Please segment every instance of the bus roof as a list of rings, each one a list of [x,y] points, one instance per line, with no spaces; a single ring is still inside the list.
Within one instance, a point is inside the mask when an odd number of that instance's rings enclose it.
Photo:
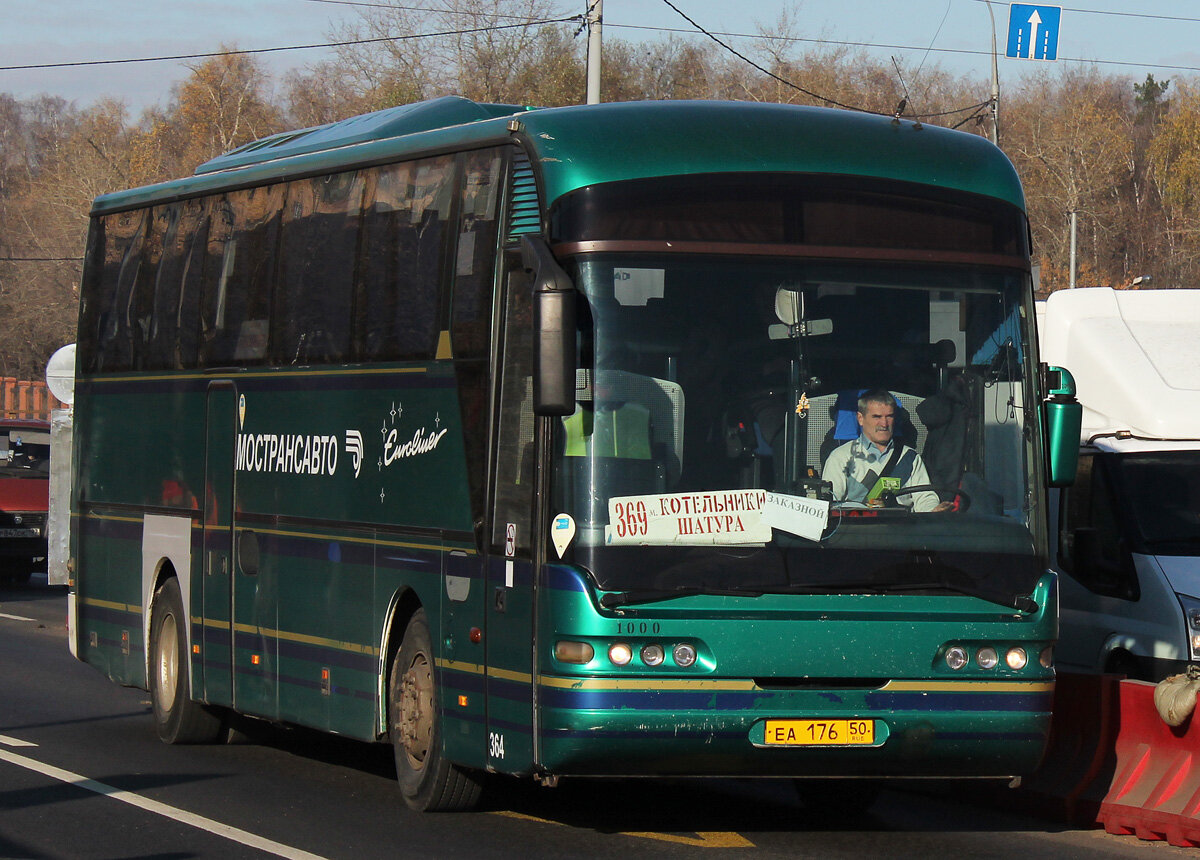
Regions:
[[[542,109],[475,103],[455,96],[388,109],[320,127],[266,137],[205,163],[191,177],[101,196],[94,202],[93,215],[160,203],[170,200],[456,149],[493,145],[521,135],[541,175],[547,204],[574,190],[596,183],[670,175],[743,172],[787,172],[863,176],[904,181],[998,198],[1024,209],[1024,198],[1015,169],[999,149],[977,135],[872,114],[805,106],[743,102],[681,101],[630,102]]]

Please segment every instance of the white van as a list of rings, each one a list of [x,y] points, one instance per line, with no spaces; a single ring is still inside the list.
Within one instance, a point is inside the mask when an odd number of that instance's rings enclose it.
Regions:
[[[1060,574],[1061,632],[1055,655],[1057,667],[1071,671],[1109,671],[1156,681],[1200,659],[1200,290],[1119,290],[1091,288],[1057,291],[1038,307],[1041,361],[1067,368],[1075,378],[1079,400],[1084,407],[1078,477],[1073,487],[1050,490],[1051,562]]]

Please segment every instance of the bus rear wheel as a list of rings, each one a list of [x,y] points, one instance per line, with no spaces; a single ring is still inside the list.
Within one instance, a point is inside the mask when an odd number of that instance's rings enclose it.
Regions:
[[[400,647],[392,661],[389,684],[389,724],[398,780],[406,804],[417,811],[447,811],[471,809],[478,803],[482,789],[482,774],[452,764],[443,757],[439,703],[430,633],[425,611],[421,609],[416,612],[408,624]]]
[[[164,581],[156,591],[151,629],[151,659],[149,685],[157,733],[161,740],[170,744],[210,743],[220,739],[223,729],[223,721],[219,715],[190,698],[189,667],[186,634],[186,616],[183,611],[181,592],[177,579],[172,577]]]

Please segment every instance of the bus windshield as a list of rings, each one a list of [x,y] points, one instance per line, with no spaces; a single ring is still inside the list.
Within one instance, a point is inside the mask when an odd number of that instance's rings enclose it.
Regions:
[[[1041,544],[1031,403],[1025,272],[996,267],[677,253],[613,252],[579,255],[571,268],[580,296],[576,410],[556,424],[554,502],[575,521],[572,561],[588,569],[603,590],[757,592],[963,592],[1003,596],[1028,594],[1042,572],[1035,561]],[[870,442],[857,415],[860,394],[883,390],[893,438],[880,456],[861,446]],[[762,510],[768,498],[818,501],[824,514],[814,530],[772,528]],[[868,474],[877,496],[865,497],[845,491],[853,457],[880,457]],[[885,472],[890,451],[903,452],[904,480]]]

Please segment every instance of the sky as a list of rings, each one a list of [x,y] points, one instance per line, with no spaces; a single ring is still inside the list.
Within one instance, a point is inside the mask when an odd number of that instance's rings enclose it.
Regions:
[[[168,104],[171,86],[188,76],[187,60],[28,69],[11,68],[35,64],[70,63],[210,52],[226,45],[255,49],[328,43],[338,23],[357,20],[354,4],[337,0],[97,0],[4,0],[0,36],[0,91],[23,100],[46,94],[60,96],[83,108],[106,96],[124,101],[134,117],[145,107]],[[985,0],[635,0],[603,0],[604,37],[636,42],[678,37],[706,40],[678,11],[753,59],[765,61],[751,37],[762,27],[771,28],[785,9],[793,11],[793,34],[805,40],[851,43],[886,64],[893,55],[909,68],[936,65],[951,73],[982,81],[990,80],[992,25]],[[1166,0],[1077,0],[1076,5],[1061,7],[1057,61],[1005,58],[1010,22],[1010,4],[993,1],[1001,88],[1050,65],[1053,71],[1094,61],[1104,73],[1127,75],[1140,82],[1150,73],[1158,80],[1200,77],[1200,4]],[[266,53],[256,55],[278,79],[290,68],[302,68],[332,56],[327,48]],[[586,0],[556,0],[556,7],[564,17],[584,11]],[[395,0],[407,6],[427,5],[435,0]],[[918,89],[920,80],[908,80],[909,89]]]

